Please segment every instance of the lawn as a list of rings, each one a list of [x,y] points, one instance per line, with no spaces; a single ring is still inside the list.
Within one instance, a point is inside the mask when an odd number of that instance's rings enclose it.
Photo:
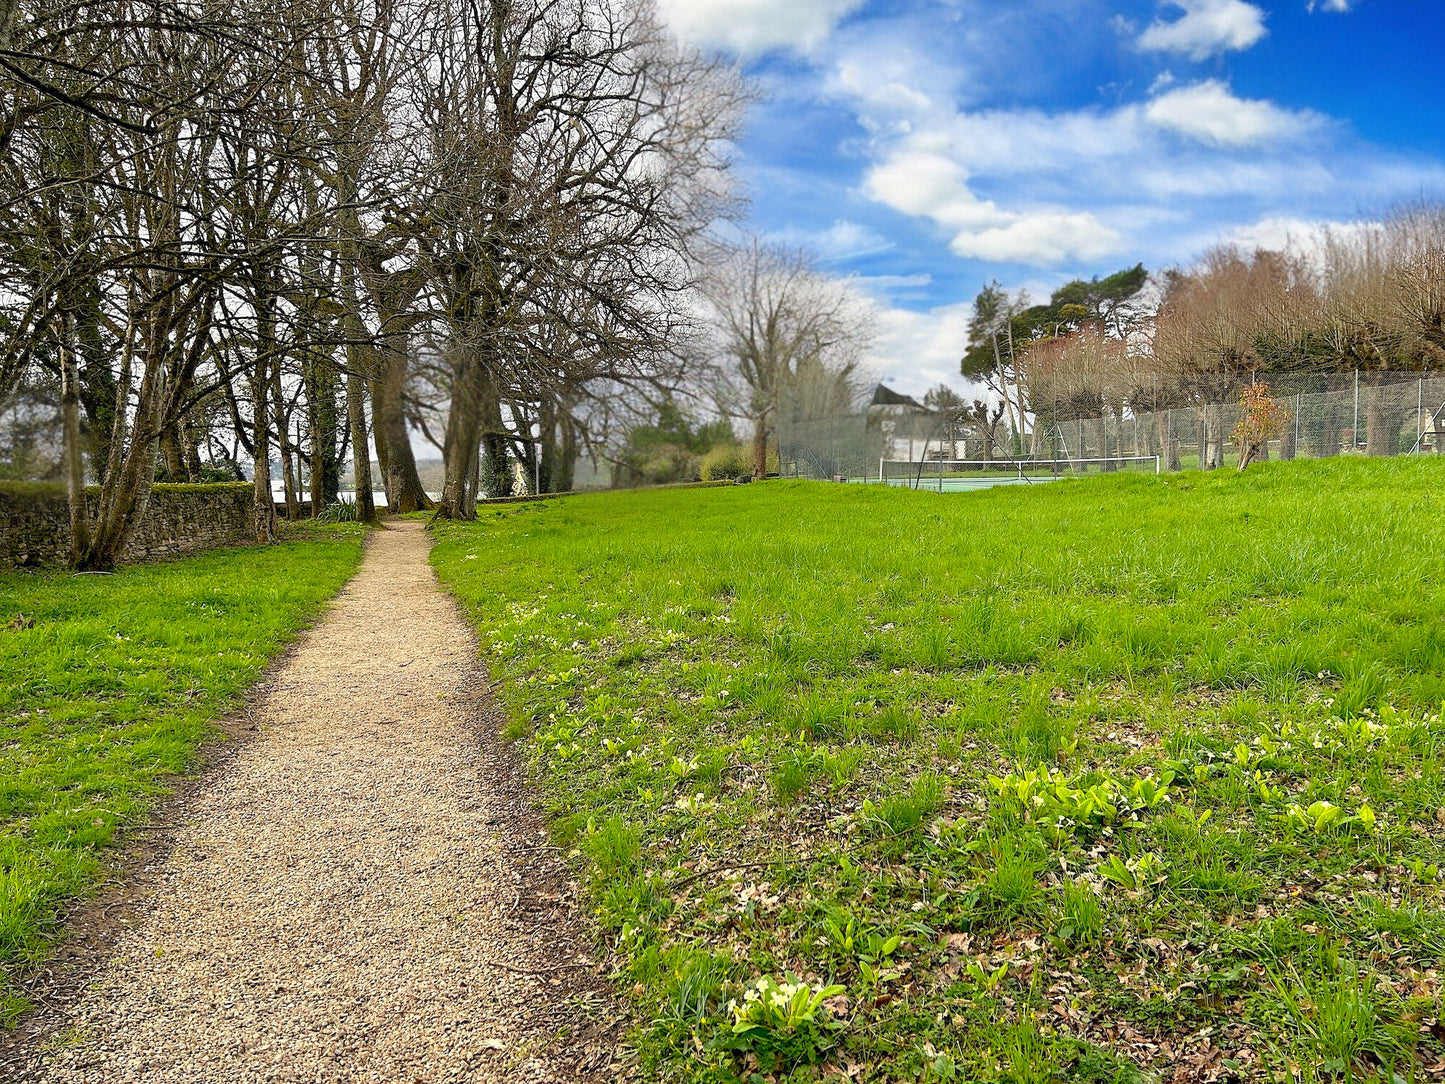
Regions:
[[[666,1080],[1244,1080],[1423,1079],[1445,1071],[1440,968],[1445,955],[1445,721],[1444,461],[1347,459],[1262,465],[1245,474],[1124,475],[955,495],[789,481],[719,490],[599,495],[485,511],[478,524],[444,526],[432,560],[470,613],[560,845],[572,852],[641,1020],[635,1039],[646,1070]]]
[[[107,849],[125,840],[126,828],[143,821],[174,776],[196,765],[199,746],[219,735],[212,722],[239,704],[244,694],[353,571],[360,556],[362,529],[351,526],[292,528],[291,541],[273,547],[223,550],[184,560],[127,567],[112,575],[73,575],[64,572],[0,574],[0,968],[0,1025],[8,1022],[26,1006],[8,977],[42,958],[61,929],[58,917],[68,901],[89,894],[108,877]]]

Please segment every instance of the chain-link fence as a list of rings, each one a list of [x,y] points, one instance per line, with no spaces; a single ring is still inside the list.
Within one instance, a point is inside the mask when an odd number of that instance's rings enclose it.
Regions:
[[[1156,455],[1163,470],[1223,467],[1237,463],[1238,449],[1229,438],[1239,419],[1238,395],[1218,388],[1225,398],[1149,409],[1125,403],[1088,416],[1060,406],[1046,406],[1032,414],[1022,432],[1005,421],[932,410],[883,388],[867,410],[825,418],[789,420],[778,427],[782,474],[793,477],[877,482],[910,475],[909,465],[948,463],[948,474],[997,473],[1001,466],[1027,461],[1048,461],[1054,474],[1066,462],[1071,474],[1125,469]],[[1271,441],[1261,458],[1319,458],[1342,454],[1381,456],[1445,453],[1445,375],[1362,371],[1357,374],[1291,374],[1271,377],[1272,395],[1289,409],[1286,431]]]

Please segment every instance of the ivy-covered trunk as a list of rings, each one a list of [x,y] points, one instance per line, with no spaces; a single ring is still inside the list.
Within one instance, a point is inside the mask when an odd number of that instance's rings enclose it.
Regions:
[[[330,359],[314,351],[308,351],[303,360],[303,373],[307,396],[307,415],[310,449],[310,480],[312,516],[316,515],[339,499],[341,475],[341,458],[339,453],[340,417],[338,402],[340,379],[336,367]]]
[[[270,461],[270,430],[267,396],[272,366],[278,363],[276,355],[274,297],[265,273],[259,276],[253,299],[256,311],[257,343],[250,383],[253,418],[253,532],[258,542],[267,543],[274,541],[276,529],[276,511],[271,492]]]

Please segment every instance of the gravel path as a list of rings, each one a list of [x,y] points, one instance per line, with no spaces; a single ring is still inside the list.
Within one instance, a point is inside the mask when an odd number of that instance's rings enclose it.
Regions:
[[[255,710],[261,733],[183,801],[172,847],[153,872],[154,894],[140,906],[88,993],[66,1011],[68,1025],[33,1048],[20,1079],[97,1084],[129,1082],[538,1081],[614,1080],[628,1074],[615,1059],[623,1023],[577,933],[565,871],[547,846],[479,689],[485,688],[472,636],[425,561],[430,541],[418,523],[401,522],[373,535],[361,570],[270,683]]]

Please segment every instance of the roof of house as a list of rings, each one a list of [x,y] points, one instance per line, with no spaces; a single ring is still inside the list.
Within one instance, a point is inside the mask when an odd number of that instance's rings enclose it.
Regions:
[[[894,391],[883,384],[879,383],[870,402],[869,406],[900,406],[907,407],[922,411],[927,409],[911,397]]]

